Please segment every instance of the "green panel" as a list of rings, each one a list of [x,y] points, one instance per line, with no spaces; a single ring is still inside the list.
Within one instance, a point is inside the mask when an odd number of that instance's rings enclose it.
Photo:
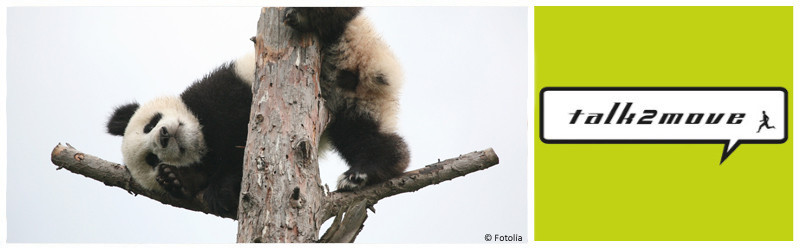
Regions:
[[[535,143],[535,240],[545,241],[556,240],[657,240],[661,241],[728,240],[792,241],[792,120],[792,7],[535,7],[535,97],[543,87],[575,86],[765,86],[786,88],[789,93],[789,138],[785,144],[743,144],[721,165],[722,144],[703,144],[699,145],[669,144],[611,145],[545,144],[537,139]],[[539,138],[538,113],[535,117],[535,138]]]

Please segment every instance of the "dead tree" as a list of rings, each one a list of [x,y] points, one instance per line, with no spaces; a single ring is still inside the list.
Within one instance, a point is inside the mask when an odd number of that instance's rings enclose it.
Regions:
[[[282,23],[281,8],[263,8],[258,25],[258,34],[254,39],[257,65],[256,80],[243,172],[243,177],[238,214],[238,229],[237,242],[352,242],[361,230],[369,209],[381,199],[401,193],[410,192],[496,165],[499,159],[491,148],[438,162],[355,192],[331,192],[321,184],[317,162],[317,145],[328,121],[328,115],[323,105],[318,79],[320,68],[319,42],[314,36],[297,34]],[[134,194],[140,194],[166,204],[191,210],[209,213],[199,197],[192,199],[176,199],[168,195],[144,189],[135,182],[125,166],[85,154],[68,145],[58,144],[52,153],[51,160],[57,166],[116,187],[122,188]],[[324,235],[317,239],[322,223],[334,216],[334,221]]]

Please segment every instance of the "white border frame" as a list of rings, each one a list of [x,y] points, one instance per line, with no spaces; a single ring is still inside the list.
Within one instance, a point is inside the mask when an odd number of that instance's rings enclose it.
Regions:
[[[298,6],[319,5],[342,6],[348,5],[371,6],[515,6],[528,7],[528,26],[529,96],[527,101],[528,109],[528,144],[529,148],[528,161],[528,228],[526,244],[493,244],[492,248],[515,249],[608,249],[631,248],[703,249],[724,247],[728,249],[774,249],[797,248],[801,245],[799,240],[797,208],[794,203],[799,192],[798,185],[793,181],[794,198],[793,241],[781,242],[724,241],[718,242],[622,242],[618,241],[600,242],[595,241],[575,242],[534,242],[533,216],[534,206],[533,196],[534,108],[534,57],[533,53],[534,37],[533,28],[534,6],[792,6],[794,13],[798,11],[798,3],[786,0],[744,1],[705,0],[643,1],[569,0],[565,1],[551,0],[464,0],[460,1],[444,0],[415,0],[400,2],[355,0],[345,1],[301,0],[297,1],[283,0],[269,2],[252,0],[225,1],[213,0],[175,0],[169,1],[147,0],[138,1],[132,0],[111,1],[103,0],[84,0],[74,1],[40,0],[29,1],[17,0],[8,0],[0,3],[1,7],[28,6],[211,6],[238,6],[293,5]],[[488,247],[484,244],[462,245],[375,245],[357,244],[353,245],[335,244],[322,245],[299,244],[270,244],[266,246],[259,244],[215,245],[150,245],[146,247],[177,249],[189,248],[194,249],[228,248],[277,249],[317,248],[322,247],[332,249],[371,249],[377,247],[393,249],[406,249],[411,247],[425,249],[483,249]],[[1,246],[13,249],[34,249],[56,247],[74,249],[97,249],[143,247],[139,245],[105,244],[7,244],[7,216],[4,212],[0,219],[3,226],[0,230]],[[0,91],[0,158],[7,159],[7,115],[6,111],[7,81],[3,76]],[[7,171],[7,162],[0,159],[0,182],[0,199],[2,211],[6,211]],[[6,34],[7,11],[0,11],[0,34],[5,38]],[[798,65],[795,61],[799,52],[794,50],[793,60],[794,64],[793,88],[796,88]],[[5,59],[7,55],[6,38],[0,42],[0,56]],[[798,18],[794,14],[793,21],[794,32],[793,37],[795,45],[797,40],[796,35],[799,24]],[[0,75],[6,76],[6,60],[2,60],[0,64]],[[799,180],[799,173],[794,169],[794,180]],[[798,118],[797,113],[794,109],[793,116]]]

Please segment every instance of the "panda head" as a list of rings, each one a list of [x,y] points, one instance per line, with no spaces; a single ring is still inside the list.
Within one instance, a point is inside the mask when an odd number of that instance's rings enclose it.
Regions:
[[[200,124],[196,117],[178,97],[161,97],[144,104],[132,103],[117,107],[107,123],[108,134],[123,136],[122,149],[124,162],[133,176],[141,185],[153,189],[161,189],[155,180],[156,172],[155,167],[162,163],[180,167],[185,167],[199,162],[206,153],[206,147]]]

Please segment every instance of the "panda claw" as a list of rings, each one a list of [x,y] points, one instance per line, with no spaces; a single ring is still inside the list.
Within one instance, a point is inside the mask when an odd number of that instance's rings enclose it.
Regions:
[[[285,11],[284,16],[282,21],[286,24],[292,26],[294,26],[296,23],[296,12],[294,8],[287,8]]]
[[[178,172],[174,170],[175,166],[168,165],[162,163],[157,166],[157,173],[156,180],[161,187],[168,193],[172,196],[180,198],[186,197],[187,193],[181,182],[180,178],[178,178]]]
[[[349,170],[341,175],[338,179],[337,185],[338,191],[352,191],[360,189],[366,185],[368,179],[367,174],[359,172]]]
[[[284,24],[294,29],[299,30],[305,30],[307,29],[303,23],[306,22],[304,18],[298,11],[295,7],[290,7],[285,10],[283,20],[282,20]]]

